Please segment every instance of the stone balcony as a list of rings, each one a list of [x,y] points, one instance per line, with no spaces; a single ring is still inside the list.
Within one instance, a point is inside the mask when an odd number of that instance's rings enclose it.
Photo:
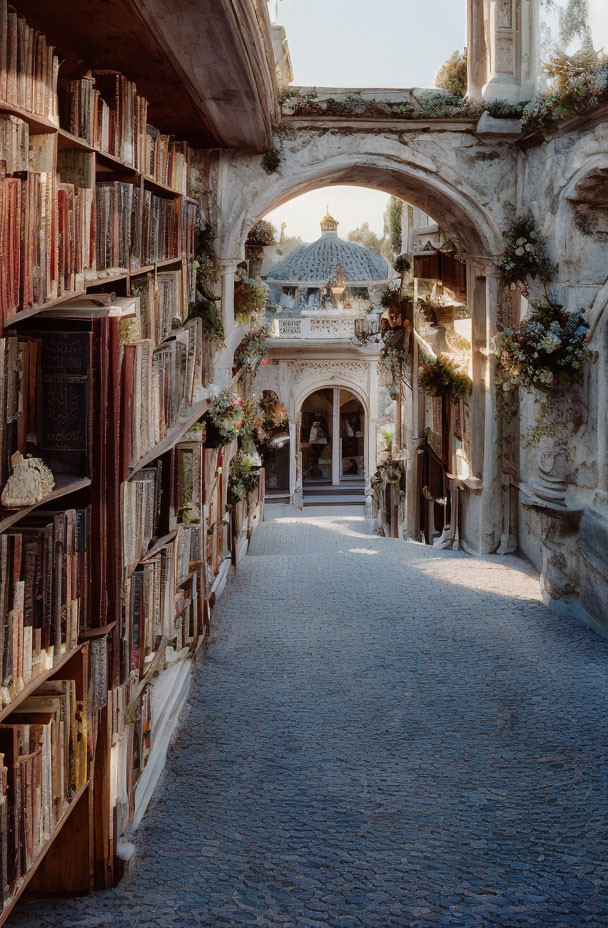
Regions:
[[[352,341],[356,339],[358,333],[364,329],[368,331],[376,331],[379,325],[379,316],[375,313],[370,314],[338,310],[334,312],[328,311],[313,311],[290,315],[271,316],[269,320],[271,339],[301,340]]]

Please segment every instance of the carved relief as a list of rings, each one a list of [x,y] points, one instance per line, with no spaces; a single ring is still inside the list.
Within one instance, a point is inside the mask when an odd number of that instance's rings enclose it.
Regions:
[[[354,379],[361,383],[363,378],[367,376],[368,363],[364,361],[351,361],[341,360],[328,361],[313,360],[304,362],[296,361],[288,362],[289,371],[294,383],[298,384],[308,376],[322,374],[326,376],[328,381],[342,377]]]
[[[496,24],[498,28],[512,28],[513,24],[513,11],[512,0],[497,0],[496,15]]]

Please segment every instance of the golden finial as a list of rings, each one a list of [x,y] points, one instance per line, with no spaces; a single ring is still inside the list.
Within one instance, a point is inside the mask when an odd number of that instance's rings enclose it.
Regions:
[[[331,215],[329,212],[329,205],[327,205],[326,210],[326,214],[321,221],[321,230],[324,232],[336,232],[339,224]]]

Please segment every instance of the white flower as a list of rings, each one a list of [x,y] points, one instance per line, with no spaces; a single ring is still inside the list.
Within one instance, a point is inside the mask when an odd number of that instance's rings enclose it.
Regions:
[[[523,247],[518,247],[517,249],[516,247],[515,254],[518,256],[522,256],[526,253],[525,252]]]

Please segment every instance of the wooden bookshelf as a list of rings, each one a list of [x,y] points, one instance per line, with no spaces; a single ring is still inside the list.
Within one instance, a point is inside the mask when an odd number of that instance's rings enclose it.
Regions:
[[[174,426],[165,437],[134,465],[129,468],[128,477],[132,477],[159,457],[174,447],[192,427],[206,413],[211,401],[209,397],[184,412],[179,422]]]
[[[41,849],[37,857],[11,898],[6,904],[0,915],[0,926],[4,925],[25,890],[33,879],[48,852],[73,813],[81,799],[89,789],[90,781],[87,780],[74,796],[63,812],[52,833]]]
[[[29,696],[44,682],[52,677],[80,651],[82,644],[64,654],[58,662],[51,667],[31,678],[21,691],[21,692],[14,696],[10,703],[5,706],[0,712],[0,723],[5,719]]]
[[[55,500],[91,486],[91,479],[87,477],[74,477],[62,475],[55,476],[55,488],[38,502],[30,506],[14,510],[0,509],[0,533],[5,531],[35,510]]]

